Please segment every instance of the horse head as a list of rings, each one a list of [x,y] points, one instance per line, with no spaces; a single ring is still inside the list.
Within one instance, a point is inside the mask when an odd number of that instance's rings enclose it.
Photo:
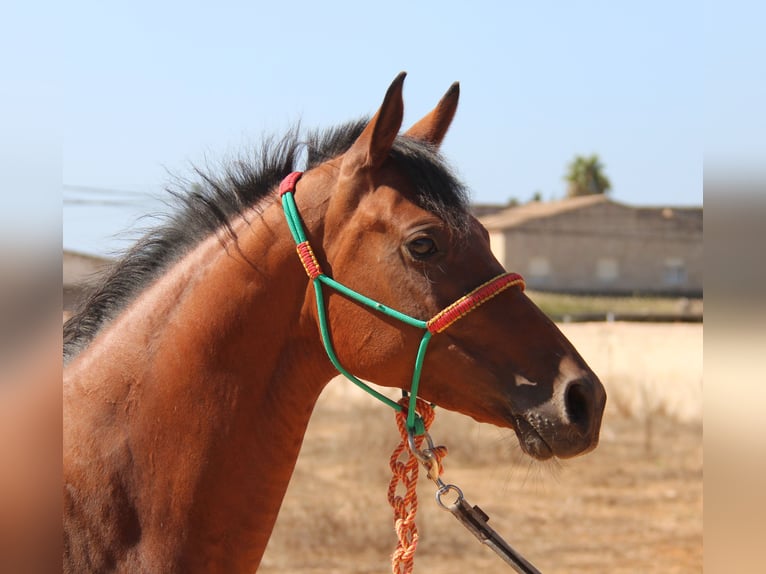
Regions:
[[[294,188],[319,265],[328,275],[353,290],[412,317],[427,320],[484,283],[505,272],[491,252],[488,233],[468,209],[463,188],[437,152],[456,111],[460,88],[454,83],[434,109],[401,136],[403,108],[402,90],[404,74],[400,74],[388,89],[383,104],[346,152],[307,171]],[[487,297],[458,320],[435,333],[423,363],[420,396],[440,406],[466,414],[477,420],[515,429],[523,450],[537,459],[571,457],[591,450],[597,443],[606,396],[603,385],[567,339],[524,293],[522,283]],[[340,363],[357,376],[384,386],[408,388],[422,331],[362,305],[341,293],[329,292],[326,307],[332,342]],[[319,324],[312,289],[307,290],[303,314]]]

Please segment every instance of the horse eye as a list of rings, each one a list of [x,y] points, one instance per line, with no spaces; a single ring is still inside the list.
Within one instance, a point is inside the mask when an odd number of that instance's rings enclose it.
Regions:
[[[407,248],[412,256],[417,259],[423,259],[434,255],[437,251],[436,243],[429,237],[421,237],[411,241],[407,244]]]

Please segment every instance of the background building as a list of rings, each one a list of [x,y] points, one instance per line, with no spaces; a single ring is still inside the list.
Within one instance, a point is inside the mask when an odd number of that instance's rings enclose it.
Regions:
[[[701,296],[703,288],[703,208],[633,207],[615,202],[601,194],[547,202],[533,202],[479,217],[490,233],[492,250],[506,269],[522,273],[530,289],[571,293],[606,294],[660,294],[686,296]]]

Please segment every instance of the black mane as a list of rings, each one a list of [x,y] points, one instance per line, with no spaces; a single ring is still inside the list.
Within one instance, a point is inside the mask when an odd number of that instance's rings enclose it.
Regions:
[[[231,218],[262,202],[288,173],[296,170],[301,153],[305,149],[305,169],[309,169],[345,152],[361,133],[368,120],[357,120],[323,132],[311,132],[302,141],[298,128],[291,130],[281,139],[266,138],[256,157],[239,160],[226,167],[220,176],[194,169],[199,181],[184,185],[187,189],[168,189],[176,208],[163,224],[149,231],[116,262],[84,300],[79,309],[64,325],[64,360],[69,360],[88,345],[102,327],[113,318],[144,289],[206,237],[222,228],[230,230]],[[456,230],[464,230],[467,224],[468,202],[465,189],[453,175],[436,150],[426,144],[401,136],[395,142],[390,156],[411,178],[416,190],[416,201],[421,207],[434,213]]]

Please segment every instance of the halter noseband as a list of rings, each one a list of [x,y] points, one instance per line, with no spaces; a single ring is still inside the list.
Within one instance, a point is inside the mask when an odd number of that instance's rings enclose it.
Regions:
[[[322,288],[323,284],[372,309],[407,324],[425,330],[419,346],[413,371],[407,415],[407,429],[418,436],[424,432],[422,419],[417,415],[415,408],[422,367],[428,344],[432,335],[441,332],[479,306],[510,287],[518,285],[523,290],[525,286],[523,278],[517,273],[502,273],[476,288],[435,315],[427,321],[420,320],[388,307],[349,288],[324,274],[305,235],[304,229],[293,196],[297,182],[303,172],[293,172],[283,179],[278,188],[288,226],[295,241],[298,255],[314,287],[322,340],[329,359],[337,370],[362,389],[398,411],[402,411],[403,407],[369,386],[349,372],[340,364],[331,342]]]

